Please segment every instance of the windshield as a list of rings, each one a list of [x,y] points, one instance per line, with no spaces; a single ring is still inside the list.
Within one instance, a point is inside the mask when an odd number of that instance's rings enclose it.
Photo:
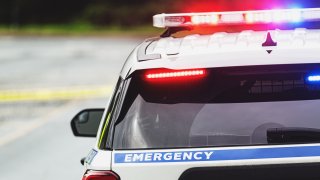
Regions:
[[[149,81],[143,78],[144,71],[139,71],[135,73],[126,81],[130,82],[120,115],[115,125],[115,131],[113,143],[114,149],[132,149],[201,147],[273,144],[268,142],[267,131],[273,128],[293,127],[298,128],[320,128],[320,110],[320,84],[308,83],[306,79],[307,75],[314,72],[320,68],[319,64],[309,64],[305,65],[288,65],[218,68],[208,69],[205,77],[194,79],[162,81]]]

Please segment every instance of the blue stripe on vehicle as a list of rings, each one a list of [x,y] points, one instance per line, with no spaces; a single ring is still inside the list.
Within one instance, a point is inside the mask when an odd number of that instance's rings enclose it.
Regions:
[[[177,151],[155,152],[139,152],[135,151],[131,153],[114,153],[114,163],[160,163],[168,162],[166,163],[175,162],[184,162],[213,161],[236,160],[264,159],[275,158],[286,158],[305,157],[309,157],[320,156],[320,146],[300,146],[296,147],[278,147],[266,148],[244,149],[213,150],[189,151]]]

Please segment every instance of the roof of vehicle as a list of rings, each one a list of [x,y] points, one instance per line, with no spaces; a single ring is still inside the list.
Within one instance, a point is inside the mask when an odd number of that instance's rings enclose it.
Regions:
[[[222,32],[209,35],[191,35],[181,38],[168,37],[148,40],[137,47],[128,59],[122,71],[121,76],[125,77],[136,70],[143,69],[163,68],[174,69],[189,69],[198,68],[221,67],[240,66],[259,65],[282,64],[313,63],[320,63],[320,55],[319,51],[320,45],[320,30],[296,29],[294,30],[255,31],[245,31],[238,33],[226,33]],[[268,32],[270,32],[273,41],[277,42],[277,46],[271,46],[263,47],[262,44],[266,41]],[[141,51],[146,53],[143,55],[151,59],[138,60],[141,55]],[[273,50],[270,54],[266,50]]]

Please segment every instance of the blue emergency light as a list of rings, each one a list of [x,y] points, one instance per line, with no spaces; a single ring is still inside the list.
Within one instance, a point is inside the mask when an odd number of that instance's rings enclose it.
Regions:
[[[311,75],[307,76],[306,80],[311,83],[318,83],[319,82],[320,84],[320,74],[316,74],[318,75]]]

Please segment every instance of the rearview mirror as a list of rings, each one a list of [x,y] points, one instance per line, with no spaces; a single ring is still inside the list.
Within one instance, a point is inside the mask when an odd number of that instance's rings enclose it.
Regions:
[[[74,135],[80,137],[96,137],[100,122],[102,118],[104,111],[104,109],[87,109],[80,112],[72,119],[71,123],[71,127]]]

